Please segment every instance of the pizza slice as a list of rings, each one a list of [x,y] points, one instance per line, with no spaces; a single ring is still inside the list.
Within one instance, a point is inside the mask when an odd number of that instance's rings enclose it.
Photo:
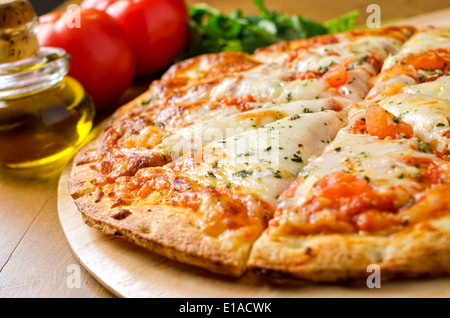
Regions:
[[[381,72],[374,81],[374,85],[366,99],[370,101],[380,100],[395,94],[406,87],[426,82],[432,82],[450,73],[450,29],[429,27],[418,31],[404,44],[399,52],[386,59]]]
[[[345,98],[328,98],[325,99],[298,101],[277,105],[273,103],[267,103],[258,108],[244,112],[225,116],[217,116],[196,122],[192,125],[171,132],[159,145],[154,148],[154,151],[164,157],[169,162],[191,151],[195,148],[199,148],[217,140],[228,138],[245,131],[261,127],[278,120],[298,114],[304,114],[317,112],[328,110],[341,111],[353,103]]]
[[[442,275],[450,273],[450,165],[448,161],[420,148],[421,142],[416,136],[414,128],[375,103],[370,103],[366,109],[354,114],[349,125],[340,131],[335,139],[316,160],[312,160],[302,171],[300,175],[281,196],[274,216],[265,232],[255,243],[250,256],[248,266],[253,272],[276,278],[287,277],[318,282],[332,282],[366,278],[368,265],[378,264],[384,279],[396,276]]]
[[[414,135],[418,137],[421,142],[420,147],[425,151],[436,153],[439,157],[448,156],[449,152],[450,139],[450,96],[448,95],[450,91],[450,76],[445,76],[435,81],[411,86],[397,94],[380,101],[380,106],[413,127]]]
[[[279,120],[265,126],[242,133],[226,139],[215,141],[204,147],[197,149],[162,167],[142,168],[133,176],[122,176],[113,183],[98,185],[74,199],[87,224],[106,233],[121,236],[139,245],[173,259],[205,268],[215,272],[236,276],[242,275],[246,268],[246,263],[251,246],[265,228],[273,213],[278,196],[284,191],[311,157],[320,155],[325,146],[331,142],[340,128],[346,125],[346,118],[336,111],[324,111],[316,113],[302,113]],[[90,176],[81,174],[74,168],[71,181],[76,184],[78,180],[89,180]]]
[[[297,78],[295,72],[275,63],[269,63],[257,66],[247,71],[236,73],[231,76],[224,77],[219,80],[209,81],[205,83],[194,83],[182,88],[170,89],[164,86],[158,90],[153,87],[150,88],[149,99],[153,102],[167,102],[173,104],[183,102],[218,101],[227,98],[233,98],[251,96],[256,102],[269,102],[282,103],[288,101],[302,100],[338,96],[338,92],[331,87],[326,82],[312,79]]]
[[[282,41],[276,44],[266,47],[257,49],[253,56],[254,60],[264,63],[274,62],[288,67],[293,59],[306,52],[322,47],[322,51],[329,51],[333,44],[346,45],[352,42],[364,40],[365,37],[377,41],[385,41],[387,52],[393,53],[399,50],[401,45],[413,34],[416,28],[409,26],[404,26],[400,27],[394,26],[389,27],[353,30],[339,33],[317,36],[310,38],[288,41]]]
[[[254,55],[254,59],[266,62],[270,61],[279,63],[295,73],[297,78],[318,79],[325,82],[337,90],[338,94],[355,101],[363,100],[371,88],[372,80],[379,72],[386,58],[393,54],[397,54],[403,44],[413,32],[413,27],[388,27],[383,28],[353,31],[316,37],[309,39],[280,43],[268,48],[259,49]]]

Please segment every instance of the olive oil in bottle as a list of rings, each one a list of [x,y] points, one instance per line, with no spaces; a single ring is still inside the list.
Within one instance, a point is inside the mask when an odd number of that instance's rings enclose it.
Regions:
[[[94,105],[80,83],[67,75],[69,70],[67,53],[63,50],[56,48],[39,48],[35,34],[38,26],[38,19],[31,5],[25,0],[0,0],[0,166],[16,169],[38,167],[58,160],[74,152],[86,139],[92,128],[95,111]]]

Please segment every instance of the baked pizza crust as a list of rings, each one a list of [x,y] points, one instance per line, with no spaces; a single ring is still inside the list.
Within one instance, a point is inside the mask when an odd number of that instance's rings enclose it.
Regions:
[[[272,236],[266,231],[254,245],[249,259],[248,266],[251,271],[272,279],[283,279],[290,278],[315,282],[339,282],[366,279],[372,271],[368,271],[368,265],[375,264],[380,266],[382,280],[404,277],[437,276],[450,274],[450,215],[437,219],[419,223],[412,227],[388,236],[383,236],[352,234],[319,234],[300,237]]]
[[[207,269],[212,272],[234,277],[240,277],[246,270],[246,262],[254,240],[243,240],[242,236],[246,236],[244,229],[228,232],[226,238],[208,236],[200,229],[198,216],[196,212],[189,208],[166,205],[157,205],[144,201],[137,204],[114,206],[115,197],[110,198],[105,195],[95,183],[101,175],[88,166],[93,162],[86,162],[85,158],[90,158],[91,154],[96,151],[101,135],[99,135],[93,142],[82,148],[73,160],[69,183],[69,191],[86,224],[108,235],[114,235],[125,239],[150,251],[180,262]]]
[[[75,200],[86,224],[106,234],[118,236],[127,240],[150,251],[177,261],[203,268],[215,273],[238,277],[242,275],[246,269],[245,262],[250,251],[251,243],[243,244],[233,244],[231,239],[226,240],[205,236],[203,232],[195,226],[196,222],[195,214],[190,209],[167,206],[129,206],[112,210],[108,201],[95,204],[92,194]]]
[[[241,239],[239,244],[233,243],[232,236],[225,240],[207,236],[195,225],[199,223],[194,211],[188,208],[176,207],[165,205],[151,205],[143,203],[139,205],[129,205],[111,209],[114,199],[106,198],[94,181],[102,176],[89,166],[96,161],[91,161],[103,135],[99,134],[93,141],[81,149],[73,160],[69,181],[69,191],[86,224],[108,235],[114,235],[125,239],[150,251],[180,262],[204,268],[215,273],[238,277],[246,271],[246,262],[253,242],[244,243]],[[102,123],[103,131],[113,123],[114,117]],[[136,100],[130,103],[131,108],[134,103],[139,103],[143,96],[141,96]]]

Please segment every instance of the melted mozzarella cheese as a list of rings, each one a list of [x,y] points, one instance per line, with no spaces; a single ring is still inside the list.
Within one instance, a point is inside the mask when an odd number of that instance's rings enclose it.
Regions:
[[[357,174],[364,176],[379,193],[393,191],[399,196],[408,195],[419,190],[420,186],[416,179],[420,174],[419,168],[405,164],[402,158],[417,157],[435,158],[434,155],[423,153],[415,150],[417,141],[413,139],[409,140],[383,140],[367,135],[353,135],[341,129],[334,141],[325,149],[322,155],[308,164],[300,174],[306,180],[297,188],[293,199],[283,199],[280,205],[287,208],[301,207],[312,197],[312,189],[318,180],[334,172]]]
[[[345,126],[346,120],[333,111],[325,111],[317,113],[297,115],[279,120],[255,130],[251,130],[227,139],[211,143],[200,151],[194,152],[193,160],[198,159],[199,164],[184,172],[189,178],[206,186],[230,187],[238,191],[251,194],[271,204],[275,205],[277,198],[293,180],[311,157],[320,155],[323,150],[332,140],[340,129]]]
[[[450,48],[450,29],[442,28],[436,29],[431,29],[421,32],[419,32],[414,35],[404,44],[398,54],[404,55],[413,53],[417,53],[429,50],[433,50],[441,48]]]
[[[423,83],[415,85],[411,85],[402,89],[402,92],[410,94],[419,94],[426,95],[442,99],[450,100],[450,75],[446,75],[448,76],[443,76],[436,80],[437,81]]]
[[[398,55],[392,55],[385,59],[382,67],[381,72],[383,72],[391,68],[397,63],[397,59]]]
[[[221,113],[217,116],[201,121],[199,121],[188,127],[176,130],[159,145],[156,150],[166,156],[170,155],[173,160],[191,151],[195,148],[200,148],[214,141],[225,139],[244,132],[251,129],[255,129],[278,120],[298,114],[302,114],[327,110],[331,110],[342,109],[350,104],[350,101],[342,98],[329,98],[327,99],[299,101],[278,105],[274,105],[270,103],[263,105],[261,108],[241,113],[225,116]]]
[[[404,43],[403,45],[396,55],[387,58],[382,68],[382,72],[394,66],[397,62],[397,60],[403,60],[406,55],[411,54],[415,54],[430,50],[434,50],[444,48],[450,49],[450,29],[439,28],[441,29],[432,29],[417,33]]]
[[[290,100],[301,100],[330,97],[333,95],[333,91],[327,83],[316,80],[290,80],[294,73],[280,65],[271,63],[259,66],[249,71],[240,73],[240,76],[226,78],[216,85],[212,85],[205,89],[191,90],[184,95],[173,98],[172,102],[183,102],[187,101],[192,102],[203,100],[217,100],[229,97],[233,97],[246,96],[250,95],[259,102],[271,101],[277,103],[283,103]]]
[[[301,73],[310,71],[315,72],[320,72],[334,64],[339,64],[344,61],[349,64],[348,79],[346,84],[339,86],[339,93],[347,98],[357,101],[363,100],[369,91],[371,86],[370,79],[376,75],[376,71],[372,65],[366,61],[368,53],[373,55],[382,61],[387,58],[389,54],[395,53],[399,50],[401,43],[396,40],[380,37],[369,37],[356,38],[356,40],[327,45],[311,48],[310,50],[302,52],[297,59],[292,62],[292,69]]]
[[[340,64],[344,59],[351,65],[362,66],[361,58],[369,53],[374,55],[383,61],[389,54],[395,54],[400,48],[401,43],[399,41],[382,37],[367,36],[358,38],[352,41],[343,41],[343,42],[313,47],[301,53],[298,58],[292,64],[292,68],[298,72],[309,72],[307,71],[319,72],[321,69],[326,68],[333,64]],[[375,75],[373,68],[372,69],[372,74]]]
[[[416,81],[412,78],[406,75],[402,74],[403,75],[399,75],[391,77],[386,80],[381,81],[376,83],[369,92],[366,97],[367,100],[372,100],[378,98],[379,94],[381,93],[390,86],[394,84],[401,83],[405,85],[405,87],[411,86],[416,84]]]
[[[371,75],[365,69],[357,68],[359,69],[354,69],[348,72],[349,80],[344,85],[340,86],[338,90],[341,95],[353,100],[355,102],[364,100],[366,96],[370,89],[370,85]]]
[[[441,29],[429,29],[417,33],[405,42],[397,54],[388,57],[384,62],[381,73],[386,73],[399,62],[405,62],[406,57],[410,54],[417,54],[422,52],[440,49],[449,50],[450,48],[450,29],[439,28]],[[383,80],[375,84],[371,91],[370,91],[366,99],[370,99],[374,98],[389,86],[398,83],[402,83],[407,87],[402,90],[409,93],[415,90],[419,90],[415,87],[416,82],[414,79],[406,75],[396,75]],[[432,93],[432,96],[448,99],[449,95],[448,84],[443,84],[439,87],[427,82],[425,86],[421,86],[422,91],[421,94],[427,94]],[[439,92],[440,91],[441,96],[433,95]],[[419,69],[419,73],[424,71]]]
[[[226,117],[232,115],[242,113],[242,108],[233,105],[215,108],[217,106],[217,102],[213,102],[211,103],[205,103],[201,106],[192,108],[187,107],[181,114],[177,114],[175,109],[169,107],[161,110],[153,117],[154,122],[160,123],[164,123],[164,128],[168,131],[176,131],[187,125],[190,125],[198,121],[208,120],[212,118]],[[251,103],[251,108],[257,108],[261,107],[261,103]],[[176,116],[172,115],[176,112]]]
[[[440,152],[446,152],[450,143],[449,139],[444,136],[450,129],[449,117],[450,115],[450,101],[431,97],[431,96],[415,94],[398,94],[380,102],[382,107],[412,126],[416,137],[422,141],[430,144],[432,148]]]

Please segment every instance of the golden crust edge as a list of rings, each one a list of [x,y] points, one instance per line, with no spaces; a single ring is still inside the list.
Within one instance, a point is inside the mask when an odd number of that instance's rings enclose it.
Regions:
[[[132,213],[123,220],[115,220],[111,215],[114,209],[105,207],[105,203],[97,204],[90,202],[91,195],[74,200],[84,220],[87,225],[108,235],[114,235],[127,240],[149,251],[179,262],[203,268],[214,273],[235,277],[241,277],[246,270],[246,264],[252,243],[236,245],[229,241],[209,237],[193,226],[190,220],[194,215],[190,209],[166,206],[127,206],[122,208]]]
[[[147,99],[150,93],[150,89],[149,89],[126,104],[120,107],[110,116],[101,122],[91,133],[93,136],[89,142],[78,150],[70,164],[71,166],[69,174],[69,182],[68,187],[69,193],[74,200],[89,193],[94,190],[95,186],[89,181],[99,176],[96,172],[89,168],[89,164],[84,164],[78,165],[77,162],[86,156],[88,152],[96,150],[102,138],[107,127],[113,125],[116,120],[118,120],[129,111]]]
[[[369,276],[368,265],[375,264],[379,266],[383,280],[389,280],[399,278],[414,278],[424,276],[444,276],[450,274],[450,216],[445,216],[438,219],[423,222],[390,236],[366,236],[355,234],[312,235],[301,237],[279,237],[275,240],[269,236],[267,230],[254,244],[247,264],[250,271],[269,278],[280,279],[292,279],[308,281],[318,283],[332,283],[365,279]]]

